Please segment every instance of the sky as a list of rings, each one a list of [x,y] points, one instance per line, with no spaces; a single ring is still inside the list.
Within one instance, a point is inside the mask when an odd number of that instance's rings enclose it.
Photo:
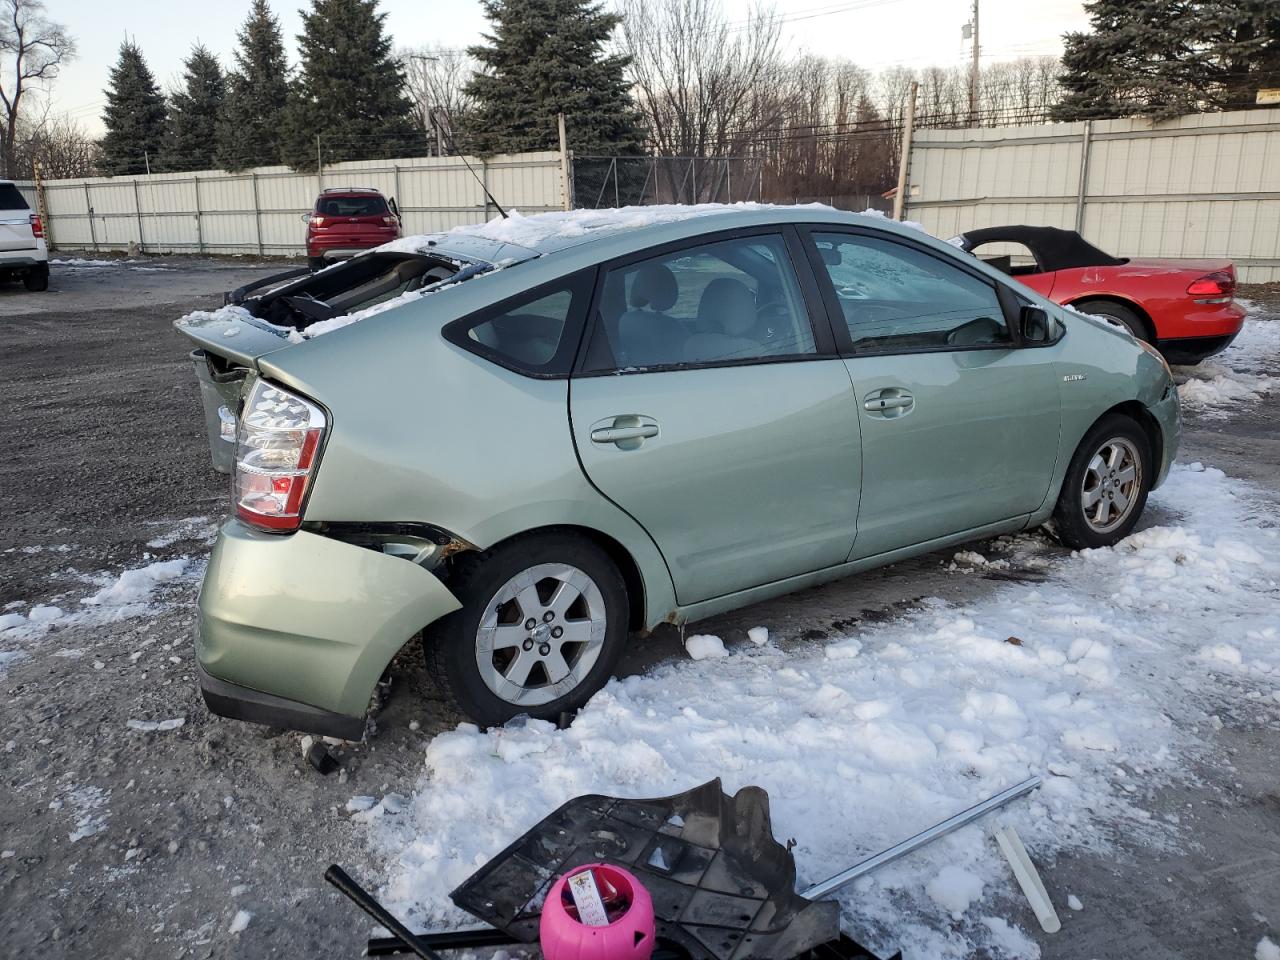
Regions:
[[[67,26],[78,41],[79,59],[67,66],[48,93],[54,113],[70,113],[94,135],[100,133],[104,86],[122,40],[129,35],[140,45],[163,89],[177,85],[183,59],[194,42],[203,42],[229,66],[237,30],[248,9],[249,0],[217,0],[192,6],[172,0],[45,0],[49,16]],[[782,35],[788,51],[843,57],[872,70],[895,65],[917,67],[960,64],[968,55],[968,42],[961,39],[961,29],[972,13],[969,0],[776,0],[776,13],[783,20]],[[1060,53],[1062,33],[1088,26],[1081,0],[981,0],[980,33],[983,62],[995,62],[1027,55]],[[381,0],[396,46],[442,45],[461,48],[478,41],[487,24],[478,0]],[[300,29],[299,0],[269,0],[281,20],[289,49]],[[752,0],[722,0],[729,21],[742,22],[750,12]]]

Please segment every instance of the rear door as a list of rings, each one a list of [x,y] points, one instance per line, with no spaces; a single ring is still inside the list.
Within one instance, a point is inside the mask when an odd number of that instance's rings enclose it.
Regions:
[[[810,322],[824,314],[795,233],[776,229],[708,238],[602,267],[587,354],[569,387],[572,427],[582,465],[595,486],[643,525],[665,556],[682,606],[838,564],[846,559],[855,535],[860,476],[858,422],[847,372],[834,352],[828,325]]]
[[[0,251],[8,252],[21,251],[35,251],[36,243],[31,225],[31,211],[25,199],[13,183],[0,183]]]
[[[994,282],[956,260],[896,236],[873,230],[838,232],[814,228],[810,253],[819,275],[854,388],[862,438],[863,483],[854,560],[1030,514],[1045,501],[1057,455],[1060,424],[1059,394],[1053,362],[1058,351],[1052,346],[1022,347]]]

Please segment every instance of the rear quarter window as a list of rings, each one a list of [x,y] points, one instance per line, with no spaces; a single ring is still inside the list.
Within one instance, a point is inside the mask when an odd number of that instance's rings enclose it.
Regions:
[[[12,184],[0,184],[0,210],[30,210],[29,206],[26,200],[16,186]]]
[[[460,347],[516,372],[541,378],[569,376],[574,361],[594,280],[594,268],[539,287],[446,325],[443,332],[446,339]]]

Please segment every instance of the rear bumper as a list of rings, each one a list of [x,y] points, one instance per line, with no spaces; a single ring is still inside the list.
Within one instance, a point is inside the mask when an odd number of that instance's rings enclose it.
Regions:
[[[354,237],[350,236],[324,237],[308,238],[307,245],[307,257],[324,257],[328,259],[336,259],[351,256],[399,238],[399,233],[391,233],[385,236]]]
[[[196,647],[202,688],[211,709],[220,715],[317,732],[362,730],[369,700],[384,669],[403,644],[425,626],[459,608],[459,603],[436,576],[412,562],[307,532],[279,535],[257,532],[234,520],[223,526],[210,559],[199,599],[199,635]]]
[[[1169,363],[1175,365],[1193,365],[1221,352],[1235,339],[1239,331],[1238,327],[1234,332],[1211,336],[1202,336],[1160,340],[1156,346]]]

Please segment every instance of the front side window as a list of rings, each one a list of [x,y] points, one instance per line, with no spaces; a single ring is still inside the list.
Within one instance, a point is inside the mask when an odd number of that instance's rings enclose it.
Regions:
[[[813,239],[832,284],[855,351],[860,353],[984,347],[1012,345],[1012,339],[995,289],[991,284],[912,246],[862,235],[814,233]]]
[[[514,370],[539,376],[563,376],[569,373],[580,337],[581,318],[585,311],[594,271],[585,271],[562,281],[544,286],[525,295],[445,326],[444,332],[447,340]]]
[[[800,288],[783,237],[772,235],[737,238],[705,244],[610,270],[605,275],[599,308],[599,337],[602,333],[607,351],[594,347],[590,369],[622,369],[713,364],[775,359],[813,354],[817,352]]]

